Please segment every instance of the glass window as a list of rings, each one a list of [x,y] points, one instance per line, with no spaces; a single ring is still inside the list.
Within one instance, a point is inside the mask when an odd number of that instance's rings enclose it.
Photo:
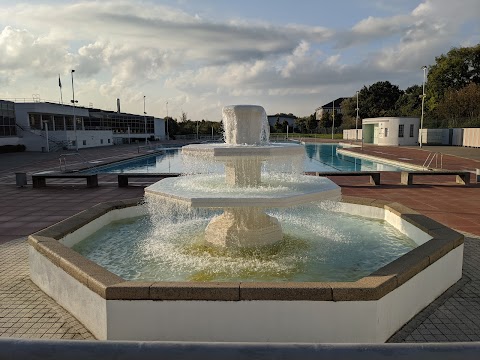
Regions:
[[[87,144],[86,140],[83,140],[83,145],[86,145]]]
[[[398,137],[404,137],[404,125],[402,124],[399,125],[399,130]]]
[[[384,136],[387,137],[388,137],[388,128],[385,128],[384,131]]]
[[[410,124],[410,137],[414,137],[414,124]]]

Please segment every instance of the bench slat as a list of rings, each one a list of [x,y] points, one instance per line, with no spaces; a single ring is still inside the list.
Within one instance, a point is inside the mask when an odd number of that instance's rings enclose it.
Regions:
[[[122,174],[118,174],[118,186],[121,187],[128,187],[128,179],[131,178],[145,178],[160,177],[164,178],[171,177],[177,177],[181,175],[182,174],[176,173],[120,173]]]
[[[370,180],[370,183],[374,185],[380,185],[380,172],[371,171],[367,171],[361,172],[363,171],[351,172],[344,172],[338,171],[340,172],[315,172],[316,176],[369,176]]]
[[[448,170],[444,171],[401,171],[401,184],[406,185],[413,185],[413,175],[428,176],[434,175],[438,176],[449,175],[449,176],[454,175],[456,176],[456,183],[464,185],[470,185],[470,173],[467,171],[461,171]]]
[[[87,187],[98,187],[98,178],[97,174],[81,174],[75,173],[77,174],[32,174],[32,182],[33,188],[37,188],[46,187],[46,179],[58,178],[62,179],[63,178],[85,178],[87,181]]]

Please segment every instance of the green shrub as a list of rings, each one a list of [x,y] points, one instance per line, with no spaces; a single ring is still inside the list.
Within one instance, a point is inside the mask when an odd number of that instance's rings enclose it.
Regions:
[[[7,153],[20,152],[24,152],[26,149],[25,145],[21,144],[17,144],[19,145],[6,145],[0,146],[0,153]]]

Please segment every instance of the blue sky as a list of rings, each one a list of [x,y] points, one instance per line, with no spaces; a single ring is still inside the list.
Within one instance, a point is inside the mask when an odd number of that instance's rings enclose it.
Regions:
[[[222,106],[234,104],[256,104],[264,106],[268,114],[285,112],[303,116],[313,113],[315,108],[338,97],[354,95],[357,90],[378,81],[388,80],[404,89],[414,84],[421,84],[423,76],[421,66],[433,64],[435,57],[454,47],[480,44],[480,1],[476,0],[374,0],[370,1],[268,0],[163,0],[46,1],[14,2],[0,0],[0,98],[31,98],[34,93],[47,100],[59,101],[58,74],[62,79],[64,100],[71,97],[70,69],[75,69],[75,93],[81,105],[114,109],[117,97],[121,99],[123,112],[142,113],[145,94],[148,114],[164,117],[168,107],[169,115],[179,118],[183,110],[192,119],[220,120]]]

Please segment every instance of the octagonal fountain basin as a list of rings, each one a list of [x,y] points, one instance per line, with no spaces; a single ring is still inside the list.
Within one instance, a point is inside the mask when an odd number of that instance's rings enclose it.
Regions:
[[[310,232],[295,228],[295,223],[283,225],[286,249],[278,250],[275,244],[264,249],[241,248],[228,254],[214,246],[201,244],[201,232],[192,229],[202,226],[201,214],[189,219],[196,223],[182,236],[190,241],[175,250],[176,238],[161,238],[162,222],[156,228],[157,242],[148,239],[148,232],[138,231],[145,247],[132,245],[135,236],[131,235],[123,245],[117,245],[116,241],[124,226],[138,226],[147,212],[140,199],[103,203],[30,236],[29,241],[29,264],[31,280],[78,319],[99,339],[228,342],[285,342],[306,343],[329,342],[384,342],[410,319],[457,281],[462,276],[463,242],[462,235],[397,203],[390,203],[369,199],[344,197],[329,216],[340,218],[349,214],[356,220],[361,219],[365,223],[376,223],[401,233],[400,245],[392,246],[386,253],[403,248],[395,260],[388,256],[370,267],[368,256],[363,262],[367,264],[366,271],[358,259],[342,253],[342,246],[354,240],[356,231],[346,229],[343,235],[318,245]],[[103,240],[104,248],[97,249],[104,261],[122,247],[133,257],[151,258],[139,263],[140,268],[132,270],[134,259],[113,261],[109,260],[99,265],[73,249],[88,245],[92,235],[116,228],[117,235]],[[322,246],[340,254],[338,261],[330,264],[322,258]],[[359,247],[367,247],[370,259],[378,256],[375,246],[370,247],[366,241]],[[330,275],[322,275],[327,264],[332,267]],[[230,265],[221,267],[218,257]],[[282,221],[289,216],[276,213]]]

